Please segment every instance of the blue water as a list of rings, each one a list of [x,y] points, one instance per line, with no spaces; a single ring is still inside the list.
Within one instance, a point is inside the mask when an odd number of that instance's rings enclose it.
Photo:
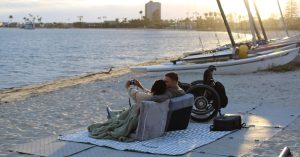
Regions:
[[[88,72],[96,72],[104,70],[110,67],[126,66],[163,57],[181,54],[185,51],[192,51],[201,49],[199,37],[200,36],[205,47],[215,47],[217,43],[217,39],[214,32],[181,31],[171,30],[132,29],[37,29],[33,30],[15,29],[8,29],[0,28],[0,89],[23,86],[62,78],[77,75]],[[221,32],[217,34],[219,39],[222,43],[227,43],[228,39],[227,34]]]

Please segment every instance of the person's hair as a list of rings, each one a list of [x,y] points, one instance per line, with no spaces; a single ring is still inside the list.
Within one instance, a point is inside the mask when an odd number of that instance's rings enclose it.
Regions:
[[[165,76],[170,78],[171,79],[177,82],[179,81],[178,74],[174,72],[170,72],[166,74],[165,75]]]
[[[165,93],[166,89],[167,88],[165,83],[164,80],[156,80],[153,85],[151,89],[151,93],[154,95],[161,95]]]

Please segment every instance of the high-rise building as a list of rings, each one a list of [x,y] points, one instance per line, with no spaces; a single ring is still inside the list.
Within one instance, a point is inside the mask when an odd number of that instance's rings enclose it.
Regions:
[[[157,2],[149,1],[149,2],[145,4],[145,17],[151,21],[160,21],[161,19],[161,3]]]

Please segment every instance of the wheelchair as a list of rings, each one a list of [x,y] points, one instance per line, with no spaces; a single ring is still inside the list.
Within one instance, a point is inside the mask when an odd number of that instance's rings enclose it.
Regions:
[[[205,72],[204,71],[203,80],[197,80],[190,83],[183,83],[179,82],[179,86],[187,93],[193,94],[194,98],[194,103],[191,114],[191,119],[197,122],[205,122],[209,121],[215,117],[216,117],[218,113],[221,115],[221,108],[225,108],[227,106],[228,102],[228,98],[227,98],[224,86],[219,82],[215,82],[213,77],[213,73],[216,69],[216,67],[212,65],[208,67],[208,68]]]

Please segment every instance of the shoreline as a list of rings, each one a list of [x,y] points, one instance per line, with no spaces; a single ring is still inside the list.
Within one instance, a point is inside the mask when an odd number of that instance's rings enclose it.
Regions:
[[[150,28],[138,27],[101,27],[97,28],[93,27],[72,27],[68,28],[60,27],[38,27],[34,29],[63,29],[61,30],[68,29],[130,29],[128,30],[133,29],[144,30],[142,29],[151,30],[170,30],[187,31],[197,31],[214,32],[227,32],[226,29],[222,29],[216,30],[210,28],[206,29],[195,29],[177,28],[154,28],[148,27]],[[239,29],[232,32],[234,33],[238,33],[243,32],[249,30],[247,29]],[[23,29],[19,27],[0,27],[1,30],[1,28],[6,29]],[[276,29],[270,29],[267,31],[275,32],[280,31],[284,31],[280,28]],[[289,31],[300,31],[300,29],[289,29]]]
[[[23,100],[33,95],[45,93],[50,92],[61,89],[62,88],[74,86],[82,84],[86,84],[97,81],[103,80],[114,77],[120,76],[131,72],[128,65],[123,67],[120,67],[112,68],[107,71],[93,72],[89,73],[85,73],[74,76],[67,77],[62,79],[53,80],[40,83],[37,84],[27,85],[19,87],[14,87],[6,89],[0,89],[0,105],[12,102],[17,101]],[[129,66],[150,65],[159,64],[179,57],[180,56],[175,56],[173,57],[169,57],[159,58],[155,60],[143,62],[138,64],[132,65]]]
[[[54,91],[64,88],[78,85],[91,83],[96,81],[107,80],[105,79],[116,77],[127,74],[131,72],[129,66],[138,66],[151,65],[160,64],[171,60],[176,59],[182,55],[178,55],[178,56],[159,58],[152,60],[132,65],[120,67],[111,67],[108,71],[104,71],[85,73],[60,79],[55,80],[47,81],[41,83],[26,85],[19,87],[14,87],[6,89],[0,89],[0,105],[6,104],[11,102],[23,100],[31,96]],[[282,66],[273,68],[266,71],[277,73],[281,73],[296,70],[300,68],[300,64],[293,62]]]

